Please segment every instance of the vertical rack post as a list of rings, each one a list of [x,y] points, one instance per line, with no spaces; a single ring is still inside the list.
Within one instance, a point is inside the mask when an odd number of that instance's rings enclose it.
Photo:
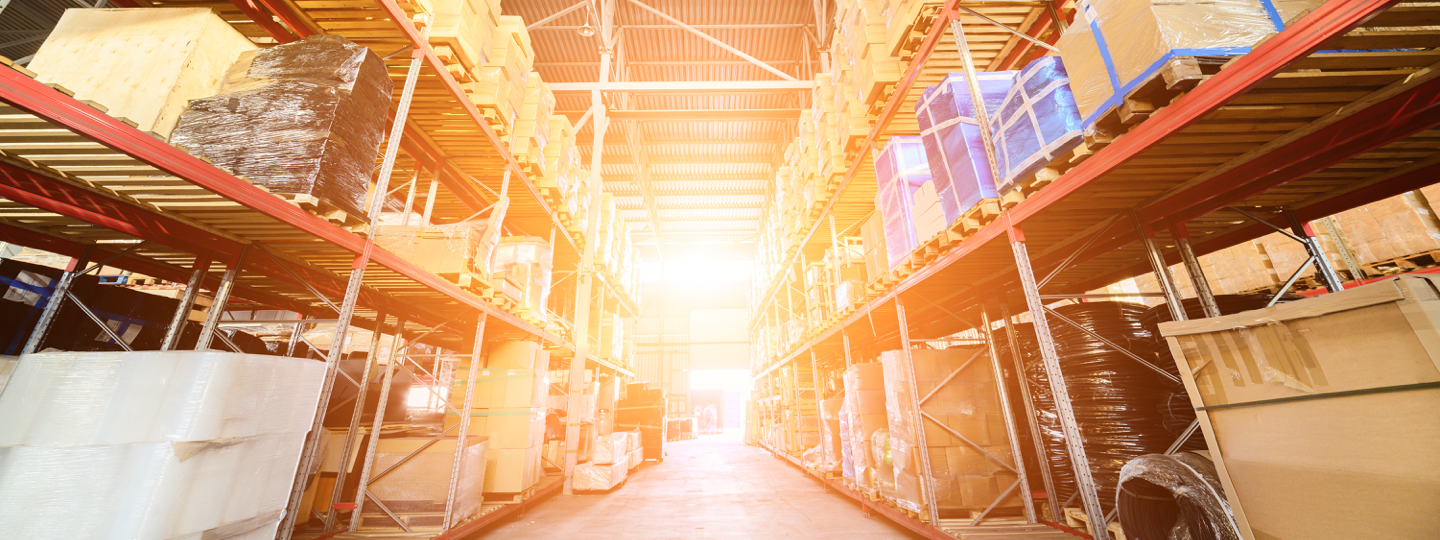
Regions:
[[[34,329],[22,350],[22,355],[36,352],[44,339],[69,294],[75,278],[84,270],[97,246],[93,243],[86,246],[79,257],[71,260],[67,268],[51,293]]]
[[[921,467],[920,482],[928,513],[929,523],[932,527],[940,527],[938,506],[934,491],[933,478],[925,432],[925,419],[920,407],[917,383],[910,346],[910,336],[904,307],[900,296],[896,295],[894,299],[898,326],[902,366],[905,371],[909,386],[908,393],[914,413],[914,429],[917,451]]]
[[[459,478],[471,416],[475,383],[478,375],[478,366],[480,362],[485,330],[488,314],[482,310],[479,315],[468,368],[465,394],[460,414],[460,422],[459,429],[447,494],[444,518],[441,525],[442,530],[449,530],[452,526],[452,519]]]
[[[978,71],[975,64],[966,39],[964,29],[957,15],[950,17],[950,27],[960,55],[974,111],[990,171],[994,180],[998,184],[1001,178],[993,144],[993,136],[991,132],[982,92],[978,80]]]
[[[1020,492],[1024,506],[1024,514],[1028,523],[1035,523],[1036,519],[1031,491],[1025,466],[1014,415],[1010,407],[1009,395],[999,357],[998,350],[993,333],[993,325],[986,305],[981,305],[982,332],[984,337],[991,366],[995,380],[1000,409],[1007,429],[1008,440],[1012,453],[1012,460],[1018,479]]]
[[[370,480],[379,438],[383,425],[384,413],[386,409],[395,371],[404,363],[403,359],[397,363],[397,356],[400,356],[406,321],[403,316],[398,318],[391,342],[390,352],[387,356],[385,368],[382,374],[382,382],[370,433],[355,496],[355,505],[348,526],[348,532],[355,532],[361,523],[363,510],[368,492],[368,485]],[[341,460],[348,461],[349,455],[344,455]]]
[[[1012,327],[1013,321],[1008,310],[1008,304],[1002,303],[1000,307],[1009,349],[1014,366],[1015,374],[1025,408],[1026,417],[1040,470],[1043,485],[1046,491],[1046,498],[1050,513],[1050,520],[1059,520],[1062,516],[1053,479],[1049,467],[1043,440],[1044,435],[1039,426],[1032,397],[1024,373],[1023,363],[1020,357],[1015,331]]]
[[[192,274],[179,301],[161,346],[162,351],[174,350],[181,338],[189,315],[207,273],[211,262],[210,254],[197,254],[192,264]]]
[[[1302,222],[1293,211],[1287,208],[1284,212],[1294,234],[1304,239],[1304,245],[1311,257],[1317,274],[1328,291],[1332,293],[1339,292],[1344,290],[1343,282],[1331,264],[1313,230],[1308,222]]]
[[[1203,311],[1207,319],[1220,316],[1218,305],[1200,264],[1191,246],[1188,230],[1182,222],[1171,225],[1171,230],[1185,267],[1195,289]]]
[[[825,433],[823,407],[821,403],[823,394],[822,389],[822,381],[818,367],[815,351],[811,347],[810,354],[810,360],[812,372],[812,396],[816,410],[818,440],[823,452],[823,446],[825,443]]]
[[[1008,232],[1022,287],[1033,322],[1037,340],[1058,416],[1073,469],[1075,482],[1090,523],[1095,524],[1092,531],[1097,540],[1109,540],[1105,516],[1099,500],[1088,457],[1082,444],[1083,436],[1075,419],[1071,401],[1045,311],[1025,244],[1022,230],[1011,224]]]
[[[349,468],[343,464],[348,462],[348,457],[353,450],[360,423],[362,419],[368,392],[369,383],[377,366],[380,343],[387,315],[383,313],[377,313],[375,326],[362,375],[358,381],[358,387],[351,419],[347,429],[342,453],[342,465],[338,470],[335,482],[336,487],[333,491],[328,510],[324,519],[326,531],[332,530],[338,517],[337,505],[342,502],[343,487],[347,479]],[[383,416],[384,408],[376,410],[376,416]]]
[[[1129,214],[1140,236],[1153,272],[1166,299],[1168,308],[1172,315],[1172,320],[1179,321],[1187,320],[1186,312],[1183,305],[1183,301],[1167,264],[1153,229],[1132,209]]]
[[[214,294],[209,312],[196,342],[195,349],[200,350],[209,348],[219,322],[225,312],[228,300],[251,244],[244,244],[234,261],[223,275],[220,283]]]

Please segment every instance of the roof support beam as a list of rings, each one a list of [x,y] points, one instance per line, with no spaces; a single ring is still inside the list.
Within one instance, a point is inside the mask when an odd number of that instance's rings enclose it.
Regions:
[[[627,123],[625,133],[631,155],[639,172],[638,177],[638,182],[640,186],[648,220],[654,234],[658,237],[662,235],[656,202],[651,183],[648,155],[644,145],[636,123],[632,121]]]
[[[729,52],[738,56],[788,81],[796,81],[796,78],[746,53],[707,34],[700,30],[651,7],[637,0],[628,0],[634,5],[674,24]]]
[[[539,27],[543,26],[556,19],[576,10],[583,8],[589,4],[591,0],[581,0],[581,1],[532,23],[526,27],[526,31],[532,31]]]
[[[731,121],[768,120],[797,120],[800,115],[800,109],[730,109],[726,110],[704,109],[675,109],[671,110],[614,110],[608,112],[610,119],[623,120],[654,121],[682,121],[705,120]],[[586,111],[555,111],[559,114],[569,115],[590,114]]]
[[[565,92],[617,91],[632,92],[683,92],[710,93],[722,91],[783,91],[812,90],[814,85],[813,81],[641,81],[550,83],[551,90],[556,93]]]

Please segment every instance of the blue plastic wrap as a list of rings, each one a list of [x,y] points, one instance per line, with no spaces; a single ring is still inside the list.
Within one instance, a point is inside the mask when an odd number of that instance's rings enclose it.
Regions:
[[[931,180],[931,172],[927,161],[926,150],[919,137],[895,137],[890,139],[875,159],[877,186],[876,207],[881,215],[887,253],[891,269],[906,260],[918,243],[912,212],[914,194],[924,183]]]
[[[947,224],[953,223],[982,199],[998,197],[994,176],[990,170],[967,82],[963,73],[951,73],[938,85],[928,87],[916,107],[917,118],[940,202]],[[987,115],[994,117],[1012,87],[1017,71],[978,73],[978,80]]]
[[[991,129],[1001,181],[997,183],[997,191],[1003,193],[1012,189],[1017,181],[1025,178],[1042,168],[1059,156],[1069,152],[1082,141],[1082,124],[1065,68],[1059,57],[1046,56],[1033,61],[1019,72],[1014,85],[1006,96],[998,114],[991,118]]]

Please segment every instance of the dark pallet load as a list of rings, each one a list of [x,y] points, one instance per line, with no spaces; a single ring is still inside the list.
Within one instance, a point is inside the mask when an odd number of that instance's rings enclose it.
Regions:
[[[668,408],[663,389],[653,387],[652,383],[646,382],[629,383],[626,387],[625,397],[617,402],[615,427],[617,431],[628,430],[638,430],[641,434],[641,441],[645,460],[663,461],[665,454],[665,447],[667,420],[666,416]]]

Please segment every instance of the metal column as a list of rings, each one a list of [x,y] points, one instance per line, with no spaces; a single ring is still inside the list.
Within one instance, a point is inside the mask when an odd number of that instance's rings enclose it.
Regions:
[[[1132,208],[1130,215],[1132,221],[1140,235],[1149,260],[1160,287],[1167,301],[1168,308],[1172,315],[1172,320],[1179,321],[1187,320],[1182,298],[1179,293],[1152,228],[1140,218],[1138,214]]]
[[[1074,479],[1096,539],[1108,539],[1107,522],[1099,500],[1088,457],[1082,444],[1083,436],[1075,419],[1067,386],[1060,366],[1058,354],[1048,324],[1046,310],[1040,296],[1024,240],[1023,231],[1012,225],[1009,230],[1010,240],[1022,287],[1031,316],[1044,367],[1048,378],[1074,474]]]
[[[36,352],[61,309],[77,276],[83,273],[96,247],[95,243],[85,246],[80,257],[72,259],[50,296],[30,337],[22,350],[22,355]]]
[[[341,503],[343,488],[348,476],[349,467],[344,465],[349,463],[348,457],[353,450],[361,419],[363,415],[365,401],[367,397],[369,382],[373,377],[373,373],[378,364],[379,348],[387,316],[381,312],[376,318],[376,323],[367,357],[367,361],[358,384],[357,394],[342,450],[342,465],[338,471],[328,511],[324,519],[325,531],[333,530],[338,514],[337,505]],[[383,416],[384,409],[377,409],[376,416]]]
[[[956,42],[961,58],[967,84],[971,98],[975,116],[990,170],[994,178],[1001,178],[993,144],[993,139],[981,89],[977,80],[978,74],[968,43],[965,38],[964,29],[958,16],[950,18],[951,31]]]
[[[459,430],[447,495],[445,515],[441,526],[445,531],[452,527],[453,508],[459,481],[460,468],[463,456],[471,415],[475,382],[478,376],[478,366],[481,360],[481,355],[484,339],[484,333],[488,314],[482,311],[479,316],[467,374],[466,387],[463,405],[461,409]]]
[[[1177,223],[1171,226],[1171,230],[1185,267],[1195,289],[1205,317],[1211,318],[1220,316],[1220,312],[1212,291],[1189,241],[1188,230],[1184,224]]]
[[[1025,468],[1014,415],[1011,409],[1003,371],[1000,364],[998,351],[993,334],[992,322],[990,319],[987,306],[982,305],[980,310],[984,337],[995,381],[1003,419],[1007,428],[1008,439],[1012,452],[1012,459],[1017,476],[1024,506],[1024,515],[1029,523],[1036,523],[1036,518],[1028,476]]]
[[[387,363],[382,375],[382,382],[377,403],[377,412],[374,417],[356,493],[355,504],[348,526],[348,532],[355,532],[359,527],[368,491],[368,486],[374,464],[374,459],[378,444],[378,436],[383,426],[383,413],[386,409],[394,374],[403,360],[397,363],[406,322],[403,316],[397,319],[395,332],[392,336],[390,351],[386,359]],[[348,461],[348,454],[341,458]]]
[[[1289,209],[1285,209],[1284,214],[1290,225],[1293,233],[1303,239],[1303,243],[1310,255],[1317,274],[1328,291],[1332,293],[1339,292],[1344,290],[1343,282],[1331,264],[1313,230],[1307,222],[1303,222]]]
[[[1032,397],[1029,389],[1014,330],[1012,327],[1013,321],[1009,313],[1007,304],[1001,303],[1001,310],[1006,336],[1018,383],[1025,408],[1026,416],[1038,462],[1041,466],[1039,471],[1047,494],[1047,503],[1051,511],[1050,518],[1057,521],[1063,517],[1057,498],[1057,493],[1051,473],[1043,440],[1044,435],[1039,426]]]
[[[344,298],[339,310],[335,335],[331,342],[326,361],[327,367],[315,417],[298,468],[301,473],[310,469],[315,458],[326,412],[326,405],[332,392],[340,360],[345,352],[350,323],[354,313],[367,266],[374,247],[374,236],[367,236],[362,252],[354,258]],[[425,56],[423,47],[417,47],[412,53],[412,58],[392,124],[381,166],[377,176],[370,208],[370,230],[375,230],[386,201],[386,194],[400,146],[408,114]],[[297,474],[280,528],[279,540],[289,540],[295,527],[299,505],[305,489],[306,477],[302,474]],[[430,26],[428,19],[420,31],[421,41],[428,40]]]
[[[812,383],[813,387],[812,394],[818,422],[817,425],[820,443],[823,449],[825,434],[825,421],[822,403],[822,382],[815,353],[812,347],[810,351],[810,356],[812,372]]]
[[[940,525],[938,507],[934,491],[932,471],[925,434],[925,419],[920,407],[918,391],[910,347],[910,337],[903,303],[898,295],[894,298],[902,356],[901,360],[910,386],[908,390],[914,412],[914,423],[917,451],[921,467],[921,476],[920,481],[926,501],[930,526],[936,527]]]
[[[167,351],[175,349],[181,338],[190,312],[198,295],[211,262],[209,253],[197,255],[192,264],[192,274],[180,299],[161,345],[161,351]]]
[[[250,246],[246,243],[237,255],[235,260],[222,276],[221,282],[214,294],[207,318],[203,325],[195,346],[195,350],[203,350],[209,348],[217,326],[222,317],[228,303],[229,298]]]

